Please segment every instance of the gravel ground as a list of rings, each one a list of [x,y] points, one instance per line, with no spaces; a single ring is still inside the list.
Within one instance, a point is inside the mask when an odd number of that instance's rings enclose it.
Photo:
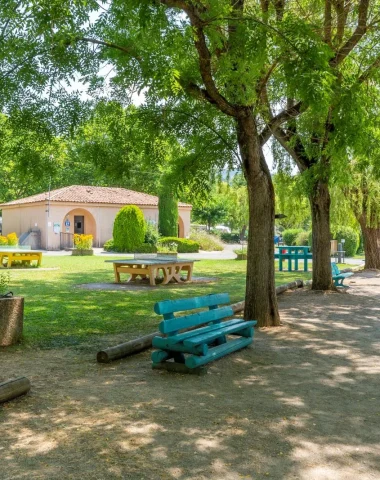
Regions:
[[[0,480],[33,479],[158,479],[197,479],[201,480],[238,479],[363,480],[380,478],[380,361],[380,276],[378,272],[363,272],[352,276],[348,293],[318,293],[302,290],[286,293],[279,298],[283,327],[257,331],[253,346],[212,363],[207,376],[182,375],[150,370],[149,351],[108,365],[96,364],[93,346],[58,350],[0,349],[0,380],[24,375],[30,378],[32,385],[31,393],[0,406]],[[128,340],[119,336],[103,338],[106,344]]]

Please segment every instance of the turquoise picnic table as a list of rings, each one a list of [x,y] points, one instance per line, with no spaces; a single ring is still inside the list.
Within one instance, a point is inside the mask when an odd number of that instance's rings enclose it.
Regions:
[[[288,260],[288,271],[298,271],[298,263],[301,259],[304,263],[304,272],[308,272],[308,260],[312,259],[312,255],[309,251],[310,247],[308,246],[280,246],[278,249],[278,253],[275,253],[275,258],[279,259],[279,271],[283,271],[283,261]],[[293,266],[293,260],[294,262],[294,269]]]

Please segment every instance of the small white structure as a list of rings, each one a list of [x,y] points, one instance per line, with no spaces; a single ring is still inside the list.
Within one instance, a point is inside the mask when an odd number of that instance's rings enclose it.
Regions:
[[[74,233],[92,234],[94,238],[93,245],[99,247],[112,237],[114,219],[120,208],[126,205],[137,205],[143,212],[145,219],[154,223],[158,224],[158,197],[122,188],[83,186],[74,185],[62,188],[6,203],[1,205],[3,222],[3,236],[15,231],[19,238],[36,231],[40,231],[40,247],[49,250],[57,250],[70,246]],[[178,236],[184,238],[190,234],[190,223],[191,205],[179,202],[178,207]]]

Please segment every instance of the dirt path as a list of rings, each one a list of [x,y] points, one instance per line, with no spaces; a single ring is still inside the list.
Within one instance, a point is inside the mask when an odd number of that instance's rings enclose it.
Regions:
[[[204,377],[175,375],[151,370],[148,352],[108,365],[96,364],[94,352],[87,349],[0,351],[0,379],[23,375],[30,378],[33,388],[30,394],[0,407],[0,480],[33,479],[150,479],[193,479],[206,480],[232,479],[368,480],[380,478],[380,277],[375,273],[356,274],[349,293],[326,294],[298,291],[280,296],[280,305],[284,327],[259,331],[252,347],[215,362]]]

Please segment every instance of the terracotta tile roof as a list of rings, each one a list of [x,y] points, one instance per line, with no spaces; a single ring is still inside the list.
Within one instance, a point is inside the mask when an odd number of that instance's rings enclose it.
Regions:
[[[142,206],[158,206],[158,197],[151,195],[122,188],[87,186],[82,186],[74,185],[50,191],[50,202],[56,202],[93,203],[113,204],[124,205],[130,204]],[[21,205],[46,201],[49,195],[47,191],[39,194],[2,204],[0,204],[0,207],[16,205]],[[178,206],[192,206],[189,204],[179,202]]]

